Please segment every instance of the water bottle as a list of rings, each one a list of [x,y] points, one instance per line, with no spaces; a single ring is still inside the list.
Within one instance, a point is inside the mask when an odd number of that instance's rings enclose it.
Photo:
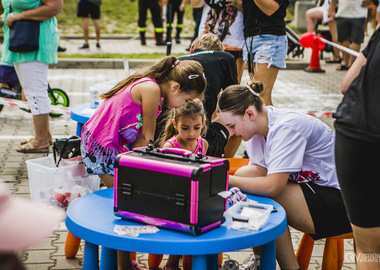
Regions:
[[[94,89],[95,88],[90,88],[90,101],[91,105],[90,106],[92,109],[96,109],[98,107],[99,103],[98,94],[98,90]]]

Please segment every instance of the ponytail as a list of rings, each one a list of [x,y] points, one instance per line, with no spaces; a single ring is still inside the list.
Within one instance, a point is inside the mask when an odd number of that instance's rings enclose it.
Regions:
[[[260,82],[250,81],[247,86],[237,85],[231,85],[224,89],[220,96],[218,100],[217,107],[217,112],[229,111],[236,115],[243,115],[248,107],[252,105],[255,107],[258,112],[262,112],[263,103],[262,99],[258,96],[263,92],[263,84]]]
[[[175,56],[167,56],[146,70],[141,72],[137,72],[125,79],[121,81],[110,90],[99,97],[104,98],[110,98],[118,92],[134,82],[142,78],[147,77],[155,79],[157,83],[163,83],[171,80],[179,83],[181,92],[188,93],[194,90],[203,100],[203,95],[206,85],[206,79],[205,79],[202,66],[197,62],[193,60],[187,60],[179,61]]]

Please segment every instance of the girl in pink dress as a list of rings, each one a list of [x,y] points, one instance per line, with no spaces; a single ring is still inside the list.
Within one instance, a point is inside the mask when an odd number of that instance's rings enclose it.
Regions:
[[[188,150],[195,154],[200,154],[205,155],[208,147],[208,142],[202,138],[206,133],[206,120],[205,111],[202,102],[198,99],[188,102],[186,106],[184,107],[173,109],[169,115],[163,136],[160,140],[160,145],[163,144],[162,148],[180,148]],[[170,255],[166,265],[163,269],[167,270],[178,269],[179,261],[182,256],[174,255]],[[148,261],[156,263],[161,261],[162,255],[149,254]],[[149,265],[151,269],[153,267]]]

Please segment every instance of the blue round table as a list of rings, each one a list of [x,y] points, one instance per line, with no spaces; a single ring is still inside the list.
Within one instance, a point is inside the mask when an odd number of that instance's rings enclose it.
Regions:
[[[93,114],[86,114],[82,112],[86,109],[90,109],[90,103],[84,103],[76,106],[71,109],[70,118],[77,122],[77,124],[76,135],[80,137],[81,136],[81,132],[84,124],[89,120],[92,115]]]
[[[69,205],[67,212],[66,225],[69,231],[78,237],[86,240],[83,269],[99,269],[99,245],[102,246],[100,269],[117,269],[116,250],[120,250],[159,254],[188,255],[193,255],[193,264],[192,269],[201,270],[207,270],[218,269],[217,258],[218,253],[238,250],[262,245],[261,264],[260,269],[276,269],[276,260],[275,241],[285,230],[287,226],[285,211],[279,204],[269,198],[247,195],[251,199],[259,202],[273,205],[279,211],[271,213],[268,223],[260,230],[256,232],[250,231],[241,231],[230,229],[223,225],[197,237],[161,228],[159,232],[154,234],[141,234],[137,237],[123,235],[119,236],[114,230],[114,225],[139,225],[140,223],[120,219],[114,215],[113,208],[114,203],[113,188],[109,188],[91,193],[79,198]]]

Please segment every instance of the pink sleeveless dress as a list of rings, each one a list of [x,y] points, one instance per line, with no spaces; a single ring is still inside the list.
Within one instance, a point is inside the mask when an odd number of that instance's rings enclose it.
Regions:
[[[201,149],[202,155],[205,155],[206,153],[204,147],[204,145],[202,137],[198,137],[197,142],[198,143],[196,148],[194,152],[192,153],[197,154],[198,154]],[[177,139],[177,135],[175,135],[168,140],[166,141],[173,145],[174,148],[182,148],[179,143]]]

